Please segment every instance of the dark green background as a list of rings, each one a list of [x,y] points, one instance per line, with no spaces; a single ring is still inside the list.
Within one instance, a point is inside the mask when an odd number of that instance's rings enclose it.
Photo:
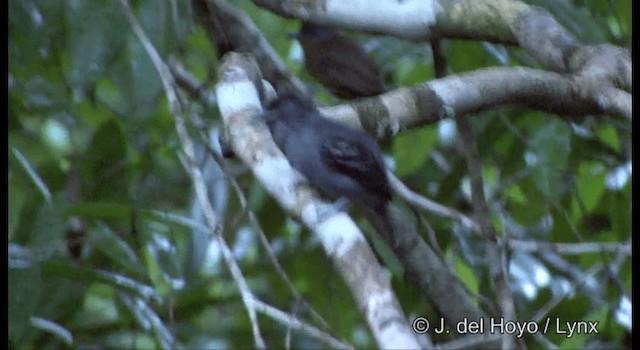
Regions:
[[[205,259],[208,234],[194,234],[190,225],[192,200],[190,180],[179,158],[180,146],[156,70],[132,32],[118,1],[9,0],[8,157],[9,348],[16,349],[93,348],[253,348],[249,319],[234,283],[220,258]],[[580,116],[573,120],[515,107],[482,112],[473,118],[488,194],[498,229],[525,229],[532,239],[555,242],[601,241],[624,242],[631,236],[631,184],[613,190],[605,186],[605,177],[630,161],[630,131],[628,123],[615,116]],[[361,314],[315,238],[289,219],[246,170],[237,177],[295,287],[329,323],[334,333],[359,348],[376,346]],[[395,171],[413,190],[469,214],[467,166],[451,139],[442,138],[438,124],[401,132],[384,151],[395,159]],[[161,56],[175,58],[212,90],[219,62],[206,34],[190,14],[187,1],[138,0],[131,7]],[[620,347],[626,343],[625,330],[614,318],[622,292],[631,295],[631,261],[627,257],[617,275],[620,287],[601,274],[595,277],[602,285],[601,304],[593,303],[581,288],[554,307],[548,315],[568,320],[600,320],[600,334],[569,339],[552,335],[548,339],[565,348],[579,348],[597,340]],[[565,28],[586,43],[608,43],[630,47],[631,1],[533,1],[551,12]],[[246,218],[232,226],[240,214],[236,195],[229,194],[224,218],[225,234],[254,293],[262,300],[287,312],[296,310],[294,298],[273,270]],[[357,35],[372,48],[371,56],[381,64],[390,85],[410,85],[434,78],[428,45]],[[479,244],[453,222],[426,214],[443,249],[462,281],[475,293],[488,283],[481,253],[472,249]],[[282,19],[244,0],[232,3],[250,15],[294,73],[315,88],[317,98],[328,104],[338,103],[304,72],[287,33],[297,30],[297,21]],[[445,54],[454,73],[487,66],[520,65],[530,61],[522,50],[472,41],[447,41]],[[394,275],[394,287],[407,315],[437,317],[413,285]],[[548,286],[530,300],[515,292],[519,317],[527,320],[553,297]],[[269,347],[284,348],[287,327],[260,315],[260,325]],[[613,260],[612,254],[584,254],[565,258],[581,270]],[[195,100],[192,107],[214,128],[220,125],[219,113]],[[292,332],[294,348],[319,348],[325,346],[302,333]],[[450,166],[449,173],[438,167],[429,153],[438,152]],[[71,218],[80,218],[84,225],[80,239],[72,234]],[[532,337],[524,337],[529,348],[545,347]],[[567,276],[548,264],[552,280]],[[543,220],[551,220],[552,226],[540,229]],[[192,136],[202,142],[192,126]],[[527,155],[538,162],[525,162]]]

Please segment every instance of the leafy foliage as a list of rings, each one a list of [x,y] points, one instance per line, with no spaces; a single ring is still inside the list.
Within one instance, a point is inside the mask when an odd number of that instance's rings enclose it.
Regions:
[[[181,162],[179,145],[157,73],[140,43],[134,38],[118,1],[9,0],[8,227],[9,347],[13,349],[93,348],[253,348],[250,325],[239,294],[193,204],[190,181]],[[556,116],[514,107],[485,112],[473,118],[489,198],[497,225],[524,238],[553,242],[623,242],[631,239],[630,128],[614,117],[581,117],[571,123]],[[567,339],[558,334],[549,340],[567,349],[592,344],[623,346],[629,329],[618,318],[624,298],[631,290],[631,259],[624,259],[613,274],[606,265],[615,255],[587,254],[566,257],[564,266],[539,253],[523,253],[522,261],[534,262],[531,270],[511,271],[521,319],[530,319],[554,298],[561,298],[547,316],[564,320],[598,320],[600,333]],[[237,178],[295,289],[326,319],[335,335],[358,347],[375,346],[360,313],[314,237],[288,218],[250,175],[240,172]],[[447,121],[400,133],[389,148],[398,174],[411,189],[466,213],[471,212],[466,169],[452,125]],[[216,171],[211,169],[211,195],[217,212],[223,217],[226,237],[253,291],[261,300],[305,319],[311,319],[275,272],[240,206]],[[134,0],[135,14],[163,57],[175,57],[210,90],[218,63],[207,37],[190,15],[187,1]],[[585,41],[630,45],[630,1],[558,1],[529,1],[549,10],[567,29]],[[447,258],[467,287],[475,292],[487,285],[481,250],[467,231],[451,220],[426,215]],[[362,37],[384,69],[390,85],[414,84],[432,78],[430,51],[394,39]],[[455,73],[492,65],[518,65],[526,62],[521,51],[492,44],[456,41],[449,43],[447,56]],[[310,77],[302,72],[296,45],[285,36],[297,26],[245,1],[236,4],[252,17],[290,67],[311,85]],[[396,275],[393,282],[406,314],[438,317],[414,286]],[[259,321],[269,347],[284,347],[288,328],[261,315]],[[317,348],[325,345],[303,333],[292,332],[292,346]],[[193,106],[213,129],[219,126],[218,115],[196,100]],[[546,284],[536,280],[542,270],[550,276]],[[533,348],[541,346],[532,336],[524,339]],[[593,275],[574,273],[595,268]],[[611,285],[596,285],[610,276]],[[203,165],[213,161],[203,156]]]

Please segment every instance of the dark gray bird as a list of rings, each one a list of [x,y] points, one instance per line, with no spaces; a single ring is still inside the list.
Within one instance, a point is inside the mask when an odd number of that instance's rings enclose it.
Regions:
[[[378,95],[386,91],[383,77],[380,67],[371,59],[357,42],[341,34],[336,28],[304,21],[299,31],[295,36],[300,43],[305,55],[305,70],[336,96],[343,99],[353,99]]]
[[[332,199],[343,198],[348,199],[362,209],[379,233],[390,243],[393,231],[388,211],[391,193],[381,152],[375,140],[367,134],[322,117],[310,102],[293,93],[283,93],[266,107],[263,116],[275,142],[287,158],[291,165],[306,177],[310,184],[322,194]]]

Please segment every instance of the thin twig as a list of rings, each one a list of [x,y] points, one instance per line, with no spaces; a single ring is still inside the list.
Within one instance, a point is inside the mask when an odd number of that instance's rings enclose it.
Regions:
[[[471,218],[454,209],[431,200],[411,190],[399,179],[392,173],[388,172],[390,183],[394,192],[406,201],[414,206],[427,211],[444,218],[448,218],[456,221],[463,225],[466,228],[477,234],[481,233],[480,226]]]
[[[264,314],[290,328],[293,329],[302,331],[334,348],[343,349],[354,349],[354,347],[349,344],[345,343],[307,323],[290,314],[288,314],[255,298],[254,303],[257,311]]]
[[[521,251],[532,252],[543,250],[549,250],[564,255],[578,255],[590,253],[615,253],[619,252],[627,255],[631,255],[631,243],[597,242],[560,243],[540,242],[515,239],[509,239],[506,243],[508,247]]]
[[[168,66],[175,79],[177,84],[181,87],[188,91],[191,95],[196,96],[199,100],[203,101],[205,105],[211,107],[216,105],[216,98],[215,93],[205,87],[206,85],[202,83],[182,66],[179,62],[173,59],[169,59]]]
[[[490,220],[490,213],[485,194],[479,154],[476,139],[467,115],[456,115],[455,119],[461,138],[465,143],[459,148],[466,161],[471,187],[471,198],[475,217],[480,230],[480,235],[488,238],[486,247],[488,267],[491,278],[495,281],[496,299],[503,317],[509,320],[516,320],[515,305],[509,289],[506,250],[496,243],[498,236],[495,229]],[[441,41],[433,41],[432,46],[434,53],[436,78],[442,78],[449,73],[448,65],[445,57],[441,52]],[[502,336],[502,348],[514,348],[515,344],[512,336]]]
[[[471,198],[475,216],[479,223],[482,230],[483,235],[488,238],[487,245],[487,254],[488,268],[491,276],[495,283],[496,299],[502,314],[507,320],[516,320],[515,305],[509,288],[508,277],[507,258],[504,250],[496,242],[499,238],[490,219],[490,213],[484,190],[484,183],[481,171],[480,157],[478,151],[475,136],[470,122],[467,116],[456,116],[456,121],[460,135],[464,143],[460,147],[466,161],[471,185]],[[515,348],[514,339],[509,336],[503,336],[502,348]]]
[[[52,200],[52,196],[50,191],[48,187],[36,171],[31,165],[27,158],[16,148],[13,146],[12,151],[14,155],[18,160],[34,183],[35,183],[40,192],[48,204],[51,204]]]
[[[242,299],[250,319],[256,348],[265,349],[267,345],[261,335],[254,306],[254,298],[243,275],[222,235],[222,228],[208,199],[207,189],[201,171],[197,165],[193,143],[188,134],[183,116],[184,112],[175,89],[175,83],[170,71],[145,33],[132,12],[127,0],[120,0],[125,14],[135,34],[144,47],[160,76],[170,109],[174,118],[177,133],[188,162],[188,172],[192,179],[196,194],[204,213],[208,226],[213,232],[220,246],[225,261],[240,291]]]
[[[326,330],[331,329],[324,319],[302,296],[296,289],[277,259],[263,230],[254,212],[248,208],[246,197],[242,189],[236,180],[234,175],[228,168],[227,164],[217,151],[213,149],[208,142],[203,142],[204,145],[214,160],[221,168],[224,175],[231,185],[235,192],[243,212],[241,216],[247,215],[252,225],[257,233],[270,261],[276,272],[288,288],[296,300],[303,303],[304,308],[309,312],[316,322]],[[169,66],[173,74],[176,75],[176,82],[193,96],[209,107],[215,105],[215,94],[208,89],[203,88],[203,84],[176,61],[170,61]],[[196,115],[190,114],[192,120],[196,126],[203,140],[208,140],[208,136],[203,129],[204,125]]]

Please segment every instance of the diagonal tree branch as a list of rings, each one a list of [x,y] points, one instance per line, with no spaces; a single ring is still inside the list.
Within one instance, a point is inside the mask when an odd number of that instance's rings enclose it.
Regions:
[[[218,105],[234,151],[241,160],[251,168],[253,173],[271,195],[293,216],[298,218],[319,237],[328,256],[333,260],[338,271],[349,288],[374,337],[381,348],[418,348],[418,342],[406,321],[400,305],[391,288],[389,276],[384,273],[359,229],[347,215],[330,209],[331,205],[318,199],[314,193],[291,167],[271,138],[265,125],[256,120],[256,114],[262,110],[256,87],[251,83],[259,80],[260,73],[254,61],[248,56],[230,52],[225,57],[220,68],[220,79],[216,88]]]

